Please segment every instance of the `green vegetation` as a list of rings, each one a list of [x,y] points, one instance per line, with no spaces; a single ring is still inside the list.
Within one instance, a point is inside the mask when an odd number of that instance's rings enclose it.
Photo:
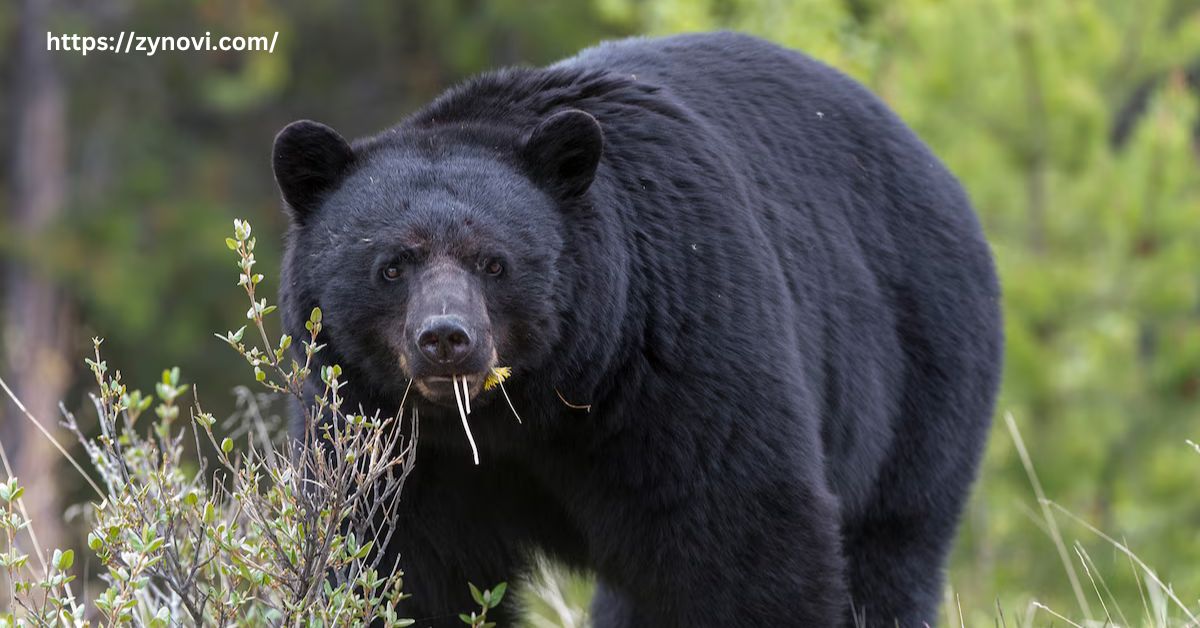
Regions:
[[[164,627],[182,622],[194,625],[363,625],[375,619],[387,626],[409,626],[413,620],[398,617],[393,605],[403,597],[401,572],[388,575],[375,548],[388,542],[401,488],[416,458],[404,436],[416,431],[400,429],[401,418],[348,414],[341,410],[339,367],[323,367],[324,389],[312,400],[303,395],[303,384],[320,345],[321,312],[314,308],[303,343],[306,362],[286,364],[285,351],[293,340],[285,334],[276,345],[268,340],[265,318],[276,308],[255,295],[263,276],[253,272],[255,243],[249,223],[238,220],[227,244],[239,257],[239,282],[252,305],[246,315],[257,341],[243,340],[246,327],[220,337],[249,363],[258,382],[272,392],[293,396],[309,419],[302,440],[291,440],[285,431],[268,429],[260,414],[245,414],[244,445],[236,452],[234,438],[213,433],[217,419],[194,402],[190,424],[177,430],[182,401],[193,387],[181,383],[179,368],[164,371],[151,396],[129,388],[100,355],[101,340],[94,340],[94,359],[86,360],[98,391],[90,395],[101,429],[98,437],[87,439],[72,413],[66,413],[66,427],[76,435],[103,487],[82,476],[95,492],[86,544],[105,571],[100,576],[107,588],[79,604],[70,586],[73,551],[55,551],[47,566],[34,537],[20,538],[29,521],[16,477],[0,488],[6,551],[0,557],[10,587],[2,623],[26,625],[126,625]],[[211,473],[204,456],[197,462],[185,453],[185,444],[194,440],[196,453],[204,438],[217,464]],[[138,421],[153,404],[156,421]],[[494,607],[503,595],[502,589],[484,600]],[[37,569],[20,550],[23,546],[37,558]]]

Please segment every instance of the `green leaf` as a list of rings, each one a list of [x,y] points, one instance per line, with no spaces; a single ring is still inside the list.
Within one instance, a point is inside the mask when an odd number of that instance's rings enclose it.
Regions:
[[[52,561],[56,569],[63,571],[67,570],[73,565],[74,555],[73,550],[68,550],[64,552],[56,549],[53,554],[53,559]]]
[[[490,591],[491,597],[489,608],[494,608],[499,605],[505,594],[507,589],[507,582],[502,582],[498,584]]]
[[[221,446],[221,450],[227,454],[233,451],[234,444],[232,439],[228,437],[223,439]]]
[[[233,238],[229,238],[225,238],[225,242],[227,246],[230,250],[237,250],[237,241]]]

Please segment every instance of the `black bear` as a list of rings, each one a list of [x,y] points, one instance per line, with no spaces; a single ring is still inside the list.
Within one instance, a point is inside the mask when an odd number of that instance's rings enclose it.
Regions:
[[[457,613],[473,607],[466,584],[518,579],[535,549],[598,576],[593,612],[596,626],[916,626],[936,623],[945,561],[983,449],[1001,368],[1002,336],[998,281],[980,225],[960,185],[924,144],[880,101],[850,78],[799,53],[748,36],[720,33],[608,42],[546,68],[506,69],[472,79],[378,135],[349,143],[326,125],[300,120],[280,131],[273,150],[274,172],[290,217],[280,297],[287,331],[300,338],[310,309],[322,307],[328,345],[321,358],[344,368],[348,404],[393,414],[410,385],[421,422],[416,466],[400,497],[403,515],[387,553],[406,574],[405,613],[421,625],[458,625]]]

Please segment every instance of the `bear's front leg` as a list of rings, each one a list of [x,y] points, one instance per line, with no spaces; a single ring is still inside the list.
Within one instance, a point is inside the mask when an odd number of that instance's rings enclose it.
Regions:
[[[605,592],[594,605],[597,628],[624,626],[690,627],[699,626],[842,626],[849,606],[844,562],[839,541],[836,499],[802,466],[761,457],[742,460],[740,464],[712,462],[670,480],[659,474],[654,482],[608,494],[608,508],[598,502],[590,541]],[[642,470],[668,472],[671,468],[648,464]],[[607,602],[618,608],[602,608]]]
[[[580,551],[578,537],[560,515],[561,509],[547,502],[540,485],[517,465],[494,459],[476,468],[466,451],[444,452],[431,447],[418,452],[417,462],[400,495],[399,514],[388,549],[387,563],[394,561],[404,573],[404,592],[410,596],[397,609],[400,616],[414,619],[419,628],[463,625],[457,615],[480,609],[470,596],[468,582],[484,590],[504,581],[512,588],[527,570],[534,539],[552,555],[569,559]],[[515,625],[519,613],[515,596],[508,595],[498,608],[488,611],[488,620],[503,626]]]

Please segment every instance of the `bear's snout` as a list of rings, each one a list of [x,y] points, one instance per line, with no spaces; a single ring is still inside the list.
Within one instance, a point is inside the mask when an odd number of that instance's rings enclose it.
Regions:
[[[472,347],[472,336],[460,317],[449,315],[430,316],[426,319],[417,335],[416,343],[419,351],[426,359],[437,364],[450,366],[461,362],[470,354]]]
[[[401,364],[423,395],[430,400],[453,403],[455,389],[450,386],[457,381],[468,383],[467,394],[473,397],[482,391],[482,383],[495,364],[496,355],[485,298],[477,279],[460,264],[441,261],[420,272],[410,291],[403,337],[398,344],[403,357]]]

